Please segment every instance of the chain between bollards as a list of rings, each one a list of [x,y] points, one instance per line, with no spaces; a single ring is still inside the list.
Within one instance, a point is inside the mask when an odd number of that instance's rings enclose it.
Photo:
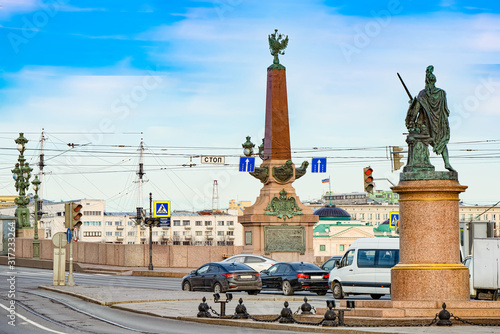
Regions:
[[[335,300],[328,300],[327,305],[328,309],[325,313],[324,318],[318,322],[306,322],[297,320],[289,307],[288,301],[284,301],[284,306],[277,318],[267,319],[256,318],[248,313],[241,297],[238,304],[233,315],[228,315],[220,314],[206,303],[206,298],[204,297],[198,307],[198,317],[203,317],[223,319],[250,319],[254,321],[271,323],[278,321],[281,323],[294,323],[302,325],[321,326],[331,327],[342,326],[351,328],[356,327],[428,327],[435,324],[439,326],[452,326],[451,318],[469,325],[478,326],[500,326],[500,323],[477,323],[465,320],[450,313],[446,309],[446,303],[442,305],[443,309],[427,324],[346,324],[344,321],[344,311],[348,311],[352,308],[344,309],[335,309]],[[304,303],[295,314],[300,310],[311,311],[307,305],[307,298],[304,298]],[[354,308],[353,302],[349,304]],[[209,311],[213,313],[215,317],[211,315]]]

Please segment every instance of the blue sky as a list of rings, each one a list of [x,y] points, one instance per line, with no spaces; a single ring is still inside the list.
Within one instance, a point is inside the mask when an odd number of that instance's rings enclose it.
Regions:
[[[470,187],[462,197],[465,203],[493,204],[499,200],[496,190],[500,182],[494,177],[498,163],[500,111],[500,3],[492,1],[268,1],[229,0],[205,1],[132,1],[4,0],[0,9],[0,114],[3,123],[0,139],[4,153],[0,159],[0,188],[6,196],[15,192],[10,171],[16,160],[13,141],[19,132],[25,132],[29,140],[27,156],[36,164],[41,130],[45,129],[47,136],[44,198],[57,200],[86,197],[107,199],[110,211],[131,211],[137,204],[137,184],[133,183],[141,132],[147,147],[145,193],[153,192],[156,199],[170,199],[174,209],[199,209],[212,206],[212,181],[217,178],[219,186],[219,207],[226,207],[229,199],[255,201],[261,184],[252,177],[235,171],[241,146],[248,134],[258,146],[263,136],[266,75],[266,69],[272,62],[266,37],[277,28],[291,39],[280,63],[286,65],[291,138],[295,164],[320,156],[328,157],[328,172],[335,192],[362,191],[362,168],[370,165],[374,170],[377,189],[387,189],[400,178],[398,172],[392,172],[387,155],[387,146],[405,146],[404,125],[408,99],[396,76],[399,71],[413,96],[423,89],[425,68],[434,64],[437,86],[447,91],[451,131],[449,147],[452,165],[458,170],[460,182]],[[293,184],[302,200],[318,199],[328,187],[320,182],[325,175],[308,174]],[[225,155],[228,166],[201,166],[199,157],[203,155]],[[442,158],[433,156],[432,161],[437,170],[443,170]],[[67,143],[77,143],[71,150]]]

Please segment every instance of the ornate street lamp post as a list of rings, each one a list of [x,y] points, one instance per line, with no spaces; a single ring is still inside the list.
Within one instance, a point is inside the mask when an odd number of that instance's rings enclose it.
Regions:
[[[33,190],[35,191],[34,200],[35,203],[34,208],[34,229],[33,250],[33,258],[35,259],[39,259],[40,257],[40,242],[38,236],[38,194],[39,186],[41,182],[35,174],[35,178],[32,182],[33,186]]]
[[[26,161],[23,155],[25,150],[25,146],[28,141],[23,135],[21,132],[15,142],[20,153],[19,157],[14,169],[12,171],[16,189],[19,193],[19,197],[14,200],[14,201],[17,206],[15,213],[17,219],[16,224],[16,229],[21,229],[26,227],[30,227],[30,221],[29,219],[30,215],[29,210],[27,207],[30,201],[26,196],[26,191],[29,187],[30,183],[29,181],[32,169]]]

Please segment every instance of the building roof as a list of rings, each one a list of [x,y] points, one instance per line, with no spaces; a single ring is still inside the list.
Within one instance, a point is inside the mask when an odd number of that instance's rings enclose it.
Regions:
[[[340,219],[344,220],[348,219],[346,220],[350,220],[351,216],[348,212],[334,205],[329,204],[324,207],[319,209],[314,212],[314,215],[318,215],[320,218],[320,220],[336,219]]]

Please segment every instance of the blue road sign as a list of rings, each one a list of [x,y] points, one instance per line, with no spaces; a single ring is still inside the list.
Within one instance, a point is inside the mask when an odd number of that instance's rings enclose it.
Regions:
[[[313,158],[312,161],[312,168],[311,172],[314,173],[326,173],[326,167],[327,159],[325,158]]]
[[[67,240],[68,243],[71,243],[72,235],[71,230],[69,227],[66,232]]]
[[[170,217],[166,217],[164,218],[160,218],[159,228],[160,227],[170,227],[171,225],[171,219]]]
[[[399,213],[393,212],[391,212],[390,215],[390,228],[394,228],[398,227],[399,223]]]
[[[254,172],[255,168],[255,157],[240,157],[239,167],[239,171],[242,172]]]
[[[171,213],[171,210],[170,201],[154,201],[154,211],[153,216],[156,217],[162,218],[163,217],[170,217]]]

